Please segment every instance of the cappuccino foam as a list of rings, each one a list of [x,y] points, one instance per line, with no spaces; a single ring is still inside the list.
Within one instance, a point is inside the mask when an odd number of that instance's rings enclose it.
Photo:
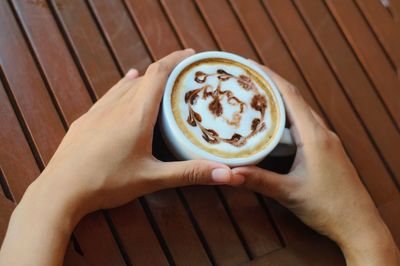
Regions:
[[[171,100],[172,111],[176,122],[183,133],[194,145],[212,154],[226,158],[237,158],[250,156],[265,148],[276,133],[279,119],[279,113],[275,98],[269,84],[259,73],[247,66],[232,60],[220,58],[213,58],[200,60],[185,67],[178,76],[172,89]]]

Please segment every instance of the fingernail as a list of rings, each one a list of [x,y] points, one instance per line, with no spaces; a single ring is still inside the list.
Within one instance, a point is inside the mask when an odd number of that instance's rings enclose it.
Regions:
[[[211,174],[212,180],[216,183],[229,183],[230,181],[230,177],[231,175],[230,170],[223,168],[217,168],[213,170]]]
[[[127,72],[125,76],[128,77],[132,77],[136,76],[137,72],[137,70],[132,68],[133,69],[131,69]]]

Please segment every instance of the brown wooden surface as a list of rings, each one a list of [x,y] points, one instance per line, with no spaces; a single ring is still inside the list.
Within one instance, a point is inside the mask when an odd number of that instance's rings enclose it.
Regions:
[[[396,241],[400,245],[400,162],[398,154],[400,147],[400,0],[392,0],[387,8],[376,0],[80,0],[0,0],[0,185],[0,239],[4,237],[9,217],[27,187],[45,167],[71,123],[83,113],[131,68],[137,68],[142,74],[150,63],[175,50],[191,47],[198,51],[215,50],[229,51],[258,61],[270,67],[297,86],[310,105],[325,118],[331,128],[338,134]],[[93,213],[84,218],[76,228],[65,258],[65,265],[236,265],[240,264],[263,265],[344,265],[342,254],[335,244],[308,228],[276,202],[248,191],[227,187],[218,188],[197,186],[161,191],[144,197],[119,208]],[[260,165],[283,173],[289,169],[292,158],[268,158]],[[174,160],[161,139],[158,126],[155,130],[154,155],[163,160]]]

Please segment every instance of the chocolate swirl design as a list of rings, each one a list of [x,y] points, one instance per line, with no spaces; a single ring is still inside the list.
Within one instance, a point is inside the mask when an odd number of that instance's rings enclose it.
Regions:
[[[211,144],[216,144],[222,142],[228,143],[236,147],[240,147],[246,144],[249,139],[266,128],[264,120],[265,115],[265,111],[267,107],[267,101],[264,95],[260,94],[250,77],[243,75],[235,76],[219,68],[215,73],[207,74],[201,71],[196,71],[194,81],[200,84],[205,83],[208,77],[215,76],[218,78],[218,83],[216,89],[209,85],[205,85],[199,88],[188,91],[185,95],[185,103],[188,104],[189,115],[186,121],[190,125],[194,127],[199,127],[202,132],[202,136],[204,140]],[[251,124],[251,131],[247,136],[243,136],[238,133],[234,133],[230,138],[223,138],[213,129],[207,129],[202,124],[202,118],[200,114],[196,113],[193,109],[193,105],[195,105],[199,97],[203,99],[211,98],[211,101],[208,106],[209,111],[216,117],[222,117],[224,110],[221,101],[225,96],[227,100],[227,103],[233,106],[239,106],[239,110],[233,113],[232,119],[230,119],[223,117],[226,123],[236,128],[240,127],[241,115],[246,108],[252,108],[260,113],[260,117],[254,118]],[[250,91],[254,94],[251,100],[250,106],[235,97],[231,90],[221,90],[221,84],[230,79],[235,79],[240,87],[245,90]]]

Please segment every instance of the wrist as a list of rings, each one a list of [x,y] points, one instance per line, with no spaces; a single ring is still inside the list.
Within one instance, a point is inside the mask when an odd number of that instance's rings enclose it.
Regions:
[[[50,183],[42,182],[39,178],[31,184],[26,191],[21,201],[16,208],[12,218],[21,219],[28,219],[35,221],[36,225],[42,224],[48,227],[56,228],[59,232],[67,235],[71,234],[75,226],[84,215],[80,209],[76,201],[63,193],[63,189],[54,187]]]
[[[71,207],[67,201],[50,193],[48,187],[42,187],[37,180],[29,186],[21,201],[17,206],[12,214],[4,241],[2,247],[0,257],[0,264],[9,265],[61,265],[64,254],[72,232],[80,218],[75,211],[77,209]]]
[[[399,265],[400,259],[397,247],[390,232],[385,224],[379,216],[377,219],[368,221],[368,224],[358,226],[353,233],[337,241],[338,244],[341,248],[345,256],[347,265]]]

